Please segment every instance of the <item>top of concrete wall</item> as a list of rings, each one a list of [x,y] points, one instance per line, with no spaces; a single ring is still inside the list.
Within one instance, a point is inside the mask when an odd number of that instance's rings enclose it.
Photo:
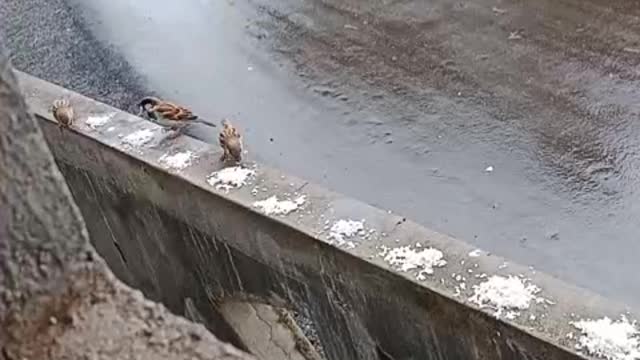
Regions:
[[[162,141],[164,131],[154,124],[25,74],[20,74],[21,85],[33,112],[54,122],[48,110],[54,98],[65,97],[70,99],[78,116],[72,131],[167,173],[186,182],[271,219],[316,239],[318,247],[330,247],[396,274],[399,281],[411,281],[427,291],[439,294],[459,303],[498,318],[518,331],[532,335],[573,353],[582,334],[573,323],[583,319],[598,319],[607,316],[617,321],[623,315],[630,319],[636,318],[628,308],[529,268],[511,262],[473,247],[462,241],[431,231],[403,217],[326,190],[300,179],[262,165],[246,163],[243,168],[226,169],[237,172],[226,178],[247,179],[237,186],[222,186],[214,180],[224,178],[217,147],[183,136],[171,141]],[[256,250],[239,243],[238,248],[250,256]],[[251,152],[246,157],[251,160]]]

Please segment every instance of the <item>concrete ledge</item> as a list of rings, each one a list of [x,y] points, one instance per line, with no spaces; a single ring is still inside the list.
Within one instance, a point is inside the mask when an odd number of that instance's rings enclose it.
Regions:
[[[413,222],[258,164],[248,184],[227,192],[207,184],[207,176],[220,169],[218,148],[186,137],[162,144],[160,129],[153,124],[22,73],[20,80],[32,110],[37,114],[46,138],[83,214],[93,242],[119,278],[178,313],[184,313],[184,298],[192,298],[199,313],[208,316],[205,323],[219,338],[225,335],[214,315],[216,304],[231,300],[248,300],[307,311],[318,328],[325,352],[330,359],[558,359],[583,358],[575,349],[578,334],[570,322],[583,318],[620,317],[638,318],[630,309],[546,275],[472,248],[466,243],[429,230]],[[513,275],[539,287],[538,300],[510,320],[470,301],[475,289],[493,275]],[[408,246],[415,251],[430,246],[443,252],[446,265],[434,267],[432,275],[385,262],[385,250]],[[79,118],[73,130],[60,133],[47,110],[53,100],[62,96],[70,98]],[[366,235],[349,239],[353,246],[329,240],[328,228],[340,219],[365,220]],[[290,200],[305,196],[304,204],[288,215],[265,215],[254,204],[273,195]],[[180,170],[167,168],[166,156],[189,151],[195,156],[191,164]],[[140,130],[148,135],[148,141],[136,147],[127,136]],[[88,116],[107,116],[105,123],[86,122]]]

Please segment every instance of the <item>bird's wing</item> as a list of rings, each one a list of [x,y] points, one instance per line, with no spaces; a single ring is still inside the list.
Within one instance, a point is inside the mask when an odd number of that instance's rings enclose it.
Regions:
[[[232,137],[239,137],[240,135],[236,128],[227,120],[226,119],[222,121],[223,128],[221,132],[225,134],[225,137],[231,138]]]
[[[227,146],[227,143],[226,138],[227,138],[225,130],[227,129],[224,129],[220,132],[219,137],[219,142],[220,146],[225,147]]]
[[[157,113],[164,118],[175,121],[184,121],[193,120],[197,118],[190,110],[184,107],[180,106],[170,103],[166,102],[162,102],[154,106],[151,110]]]

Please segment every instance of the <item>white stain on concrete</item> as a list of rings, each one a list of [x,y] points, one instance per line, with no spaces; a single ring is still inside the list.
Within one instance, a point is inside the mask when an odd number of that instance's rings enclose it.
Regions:
[[[115,113],[113,113],[109,114],[96,116],[89,116],[85,122],[85,123],[89,128],[94,129],[94,130],[103,126],[109,122],[111,118],[116,114]]]
[[[477,257],[481,256],[482,252],[480,249],[476,249],[468,253],[468,256],[471,257]]]
[[[164,166],[170,169],[181,170],[186,168],[191,165],[193,161],[196,157],[192,151],[186,151],[173,154],[165,154],[160,157],[158,161]]]
[[[301,206],[306,202],[306,195],[301,195],[296,198],[292,200],[279,200],[275,195],[263,200],[254,202],[253,206],[258,208],[264,213],[268,215],[286,215],[297,210]]]
[[[130,134],[124,137],[122,140],[124,143],[133,147],[139,147],[144,145],[150,141],[154,138],[154,132],[149,129],[141,129]]]
[[[340,247],[346,247],[352,249],[356,247],[356,245],[353,241],[347,240],[357,236],[365,236],[364,220],[358,221],[347,219],[340,219],[333,223],[333,224],[329,230],[329,237],[330,243],[334,244]]]
[[[540,292],[540,288],[524,279],[513,276],[506,277],[494,275],[478,285],[473,286],[474,294],[468,299],[482,308],[489,308],[495,310],[495,316],[499,317],[503,316],[508,319],[514,319],[520,315],[520,311],[529,309],[531,301],[545,300],[536,296]]]
[[[413,270],[418,270],[416,274],[416,279],[420,281],[426,280],[426,276],[434,274],[434,267],[442,267],[447,264],[443,253],[439,250],[431,247],[423,248],[421,244],[417,243],[415,249],[410,246],[406,246],[391,248],[382,247],[382,252],[378,254],[382,256],[386,262],[402,272],[407,272]]]
[[[619,321],[613,321],[607,317],[596,320],[582,320],[570,323],[581,331],[581,335],[577,340],[576,348],[586,351],[590,355],[595,356],[609,360],[635,360],[640,359],[640,332],[637,327],[635,321],[631,322],[623,315]]]
[[[209,175],[206,182],[217,189],[228,191],[232,189],[240,188],[246,184],[249,180],[249,179],[255,175],[255,170],[250,169],[239,166],[232,167],[228,167],[215,172]]]

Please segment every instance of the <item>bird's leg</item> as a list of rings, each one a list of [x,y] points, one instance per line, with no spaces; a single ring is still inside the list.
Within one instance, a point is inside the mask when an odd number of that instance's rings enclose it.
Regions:
[[[160,141],[158,145],[162,145],[165,144],[166,141],[169,141],[174,139],[178,136],[174,133],[169,132],[173,130],[173,128],[163,127],[162,128],[162,132],[166,134]]]
[[[161,142],[162,143],[164,143],[166,141],[170,141],[175,139],[181,135],[180,131],[177,131],[176,128],[172,127],[170,128],[166,128],[164,129],[168,132]],[[169,131],[173,131],[174,132],[169,132]]]
[[[170,130],[174,132],[167,137],[170,139],[174,139],[182,135],[182,128],[180,127],[171,127]]]

